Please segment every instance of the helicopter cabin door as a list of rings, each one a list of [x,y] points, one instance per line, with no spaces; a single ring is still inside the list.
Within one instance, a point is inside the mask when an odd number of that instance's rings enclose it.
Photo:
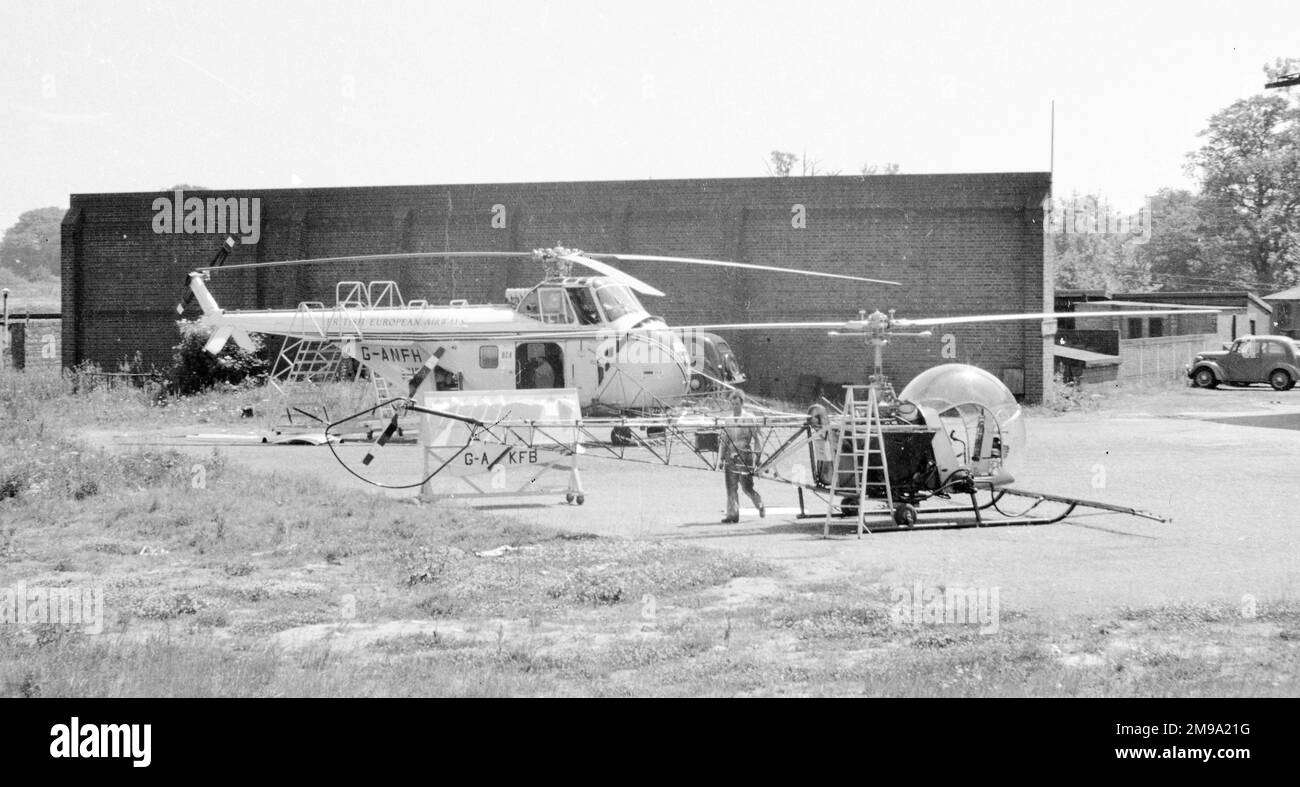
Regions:
[[[516,348],[516,388],[521,390],[528,389],[565,388],[565,369],[563,353],[560,344],[551,342],[530,342],[518,344]]]

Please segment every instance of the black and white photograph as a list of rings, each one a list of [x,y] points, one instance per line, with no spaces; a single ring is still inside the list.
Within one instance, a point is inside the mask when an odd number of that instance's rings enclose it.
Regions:
[[[1295,698],[1300,691],[1300,37],[1300,5],[1289,3],[664,2],[35,2],[0,6],[0,697],[69,700],[124,698]],[[1233,716],[1123,716],[1096,737],[1107,758],[1250,759],[1251,725]],[[120,757],[149,768],[149,734],[104,716],[65,717],[48,732],[49,758]]]

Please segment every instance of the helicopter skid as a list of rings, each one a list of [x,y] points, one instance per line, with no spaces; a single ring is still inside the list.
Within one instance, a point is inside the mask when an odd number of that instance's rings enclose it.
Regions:
[[[1080,499],[1005,488],[980,490],[989,493],[989,499],[981,503],[974,494],[970,504],[932,507],[916,507],[916,522],[910,525],[898,525],[894,510],[884,508],[864,510],[862,514],[863,531],[873,533],[926,530],[945,530],[996,527],[1045,525],[1059,523],[1074,515],[1079,508],[1093,509],[1099,512],[1113,512],[1163,522],[1169,520],[1141,510]],[[858,513],[853,505],[835,504],[818,494],[832,509],[832,524],[858,526]],[[999,504],[1008,497],[1023,498],[1031,501],[1026,509],[1013,514],[1003,511]],[[826,513],[811,513],[806,510],[804,497],[800,489],[800,519],[826,519]],[[1060,510],[1035,516],[1031,515],[1044,503],[1052,503],[1065,506]],[[935,519],[931,517],[943,514],[966,514],[959,519]],[[995,514],[986,513],[991,509]]]

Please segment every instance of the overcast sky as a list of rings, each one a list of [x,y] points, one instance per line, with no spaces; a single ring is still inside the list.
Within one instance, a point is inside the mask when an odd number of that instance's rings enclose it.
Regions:
[[[5,1],[0,7],[0,229],[30,207],[66,205],[69,193],[153,190],[181,182],[221,188],[759,176],[772,149],[805,152],[827,169],[855,175],[863,163],[897,162],[905,173],[1049,170],[1050,102],[1056,100],[1055,192],[1099,191],[1128,209],[1162,186],[1191,186],[1183,166],[1210,114],[1263,88],[1262,65],[1280,56],[1300,56],[1300,2],[1017,3],[649,2],[348,2],[70,3]]]

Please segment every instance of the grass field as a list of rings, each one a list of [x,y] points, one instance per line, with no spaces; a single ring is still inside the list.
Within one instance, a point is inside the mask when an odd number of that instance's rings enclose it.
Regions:
[[[102,632],[51,624],[0,623],[0,694],[18,696],[726,695],[1044,696],[1296,695],[1300,603],[1263,601],[1250,611],[1214,604],[1111,610],[1096,615],[1046,619],[1002,609],[993,634],[971,625],[899,621],[892,591],[872,575],[834,583],[801,581],[787,569],[734,551],[553,530],[466,508],[427,505],[339,488],[288,475],[254,476],[216,451],[203,459],[169,450],[102,451],[79,440],[78,427],[109,423],[128,429],[168,423],[236,423],[241,408],[268,395],[261,390],[226,390],[157,405],[133,388],[84,390],[49,372],[0,376],[0,588],[103,588]]]

